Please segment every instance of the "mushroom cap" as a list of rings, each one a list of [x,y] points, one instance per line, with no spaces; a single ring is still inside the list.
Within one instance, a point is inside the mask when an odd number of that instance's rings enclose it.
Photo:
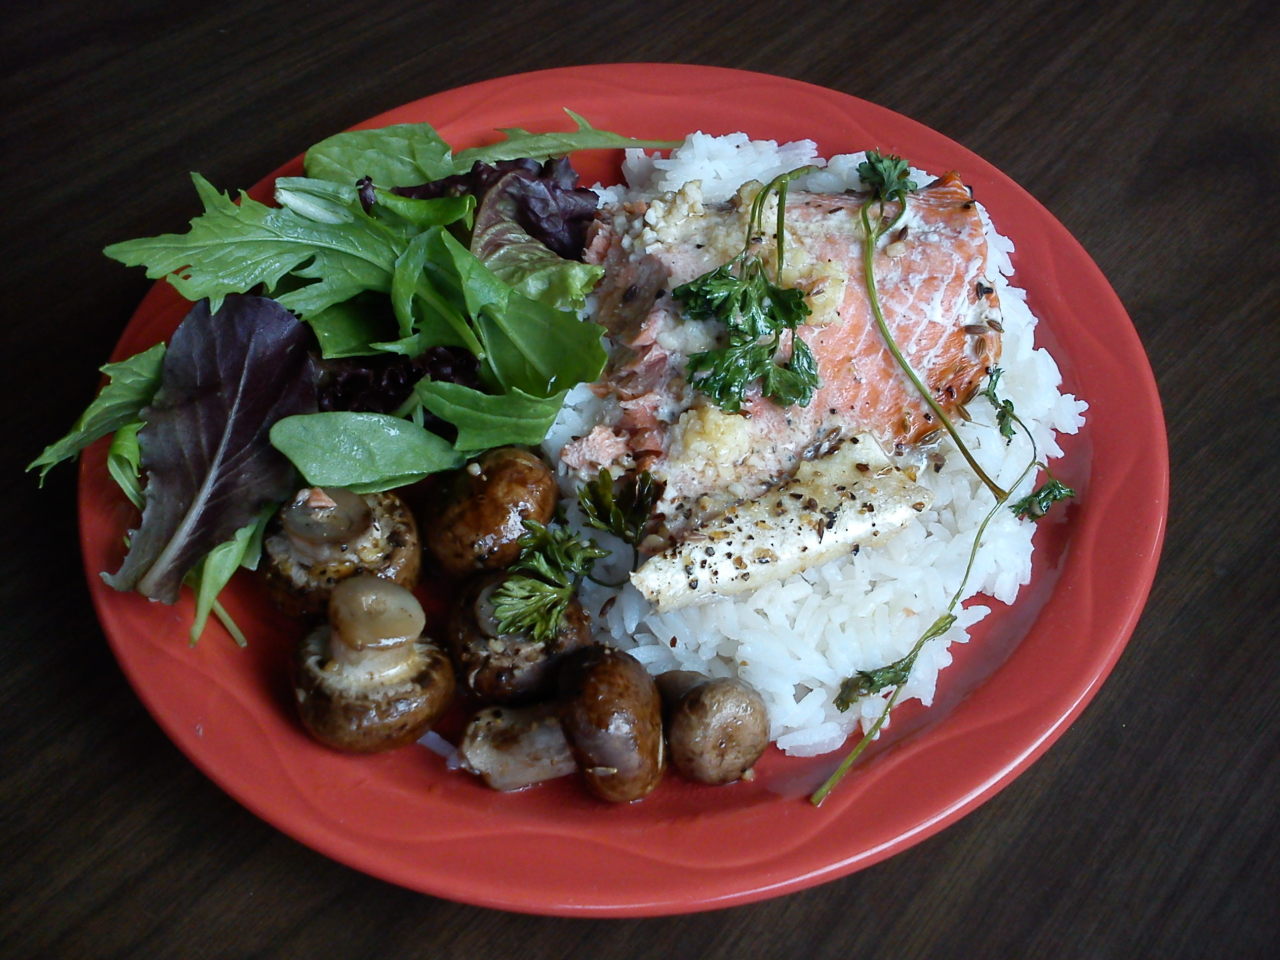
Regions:
[[[726,784],[737,780],[757,762],[769,743],[769,725],[766,707],[758,692],[737,678],[708,679],[686,690],[667,712],[667,734],[672,764],[686,778],[705,784]]]
[[[464,576],[477,570],[503,568],[515,561],[521,551],[517,541],[526,533],[525,519],[547,524],[554,513],[558,492],[554,476],[545,463],[533,453],[517,447],[504,447],[489,451],[463,469],[454,472],[444,487],[443,498],[436,506],[426,539],[426,545],[446,573],[453,576]]]
[[[576,600],[569,602],[556,635],[544,643],[518,633],[499,634],[493,619],[490,595],[508,577],[503,571],[479,574],[465,584],[452,611],[447,631],[448,646],[462,683],[482,701],[507,704],[523,703],[555,695],[557,667],[567,652],[591,644],[590,617]]]
[[[666,761],[662,729],[661,704],[655,682],[642,665],[628,653],[595,644],[569,653],[560,667],[561,722],[588,787],[599,797],[609,802],[630,802],[648,795],[661,780]]]
[[[422,555],[419,531],[411,511],[401,498],[389,491],[360,497],[369,507],[370,519],[365,529],[348,538],[322,543],[300,542],[286,533],[284,520],[279,514],[273,519],[263,543],[264,557],[261,570],[273,603],[287,615],[299,617],[324,614],[332,588],[343,579],[362,573],[369,573],[409,588],[416,586],[420,576]],[[328,494],[336,497],[337,491],[327,490]]]
[[[412,668],[405,679],[389,684],[365,682],[350,677],[345,669],[331,667],[329,626],[321,626],[306,637],[296,649],[293,665],[295,695],[301,722],[317,740],[337,750],[360,753],[380,752],[414,743],[442,716],[454,695],[454,673],[448,657],[435,645],[419,640],[411,641],[410,655]]]

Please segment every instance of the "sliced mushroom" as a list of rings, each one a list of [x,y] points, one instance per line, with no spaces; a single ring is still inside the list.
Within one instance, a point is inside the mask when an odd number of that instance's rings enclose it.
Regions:
[[[447,479],[427,533],[426,544],[444,571],[452,576],[463,576],[478,570],[503,568],[513,562],[519,554],[518,539],[526,533],[525,519],[546,524],[553,515],[557,497],[555,478],[544,462],[532,453],[516,447],[493,449]]]
[[[361,496],[341,488],[305,488],[280,510],[264,540],[263,572],[273,601],[288,615],[301,616],[323,613],[335,584],[356,574],[372,574],[410,588],[416,585],[421,567],[421,549],[417,526],[409,509],[395,493],[386,492]]]
[[[383,751],[415,742],[441,717],[454,695],[454,673],[449,659],[441,649],[421,637],[426,617],[420,604],[410,591],[392,582],[363,573],[343,580],[333,589],[329,604],[330,623],[313,631],[300,643],[294,658],[295,695],[302,723],[316,739],[335,749],[363,753]]]
[[[555,637],[544,643],[520,633],[502,633],[496,623],[491,596],[507,578],[507,573],[482,574],[468,582],[459,595],[452,612],[447,633],[449,648],[462,683],[483,702],[510,704],[548,698],[555,694],[555,668],[567,652],[591,644],[590,619],[576,600],[569,603]]]
[[[665,705],[666,730],[672,765],[686,778],[704,784],[727,784],[747,776],[769,743],[769,725],[766,707],[758,692],[737,678],[709,678],[692,671],[674,671],[661,675],[657,680]]]
[[[630,802],[647,796],[660,782],[666,761],[662,730],[661,703],[654,680],[637,660],[625,652],[596,644],[568,654],[559,669],[561,723],[588,786],[598,797],[611,802]]]
[[[480,710],[468,724],[459,750],[463,768],[480,776],[493,790],[512,791],[573,773],[577,766],[553,704],[547,703],[523,708],[495,706]]]

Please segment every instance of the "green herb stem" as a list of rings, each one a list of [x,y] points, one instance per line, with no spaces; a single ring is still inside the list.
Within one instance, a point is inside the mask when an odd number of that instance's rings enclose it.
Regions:
[[[903,355],[887,325],[878,296],[875,279],[873,261],[877,242],[888,228],[872,229],[868,214],[870,200],[861,207],[861,216],[865,234],[864,243],[864,275],[872,312],[878,329],[885,343],[895,360],[915,387],[925,402],[955,442],[960,452],[975,473],[997,500],[1003,502],[1009,494],[991,479],[967,448],[951,421],[946,415]],[[904,198],[901,210],[893,222],[897,223],[905,212],[906,203]]]

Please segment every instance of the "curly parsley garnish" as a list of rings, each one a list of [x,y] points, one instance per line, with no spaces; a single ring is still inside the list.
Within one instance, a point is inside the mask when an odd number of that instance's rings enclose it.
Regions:
[[[521,554],[508,570],[512,574],[491,594],[495,620],[500,634],[522,633],[541,643],[548,642],[556,635],[565,612],[582,578],[588,575],[595,561],[609,554],[591,541],[584,541],[564,526],[547,526],[526,519],[524,524],[528,532],[520,538]]]
[[[1074,497],[1077,492],[1049,474],[1047,481],[1030,494],[1011,505],[1011,510],[1021,518],[1036,520],[1045,515],[1054,503]]]
[[[644,538],[653,508],[660,495],[661,486],[648,471],[626,475],[616,483],[609,470],[601,467],[596,480],[589,482],[579,489],[577,499],[586,521],[592,527],[611,533],[634,548]]]
[[[728,412],[739,412],[749,386],[759,380],[762,394],[782,406],[807,406],[819,384],[816,360],[807,344],[794,331],[811,312],[801,290],[781,286],[784,255],[785,201],[789,182],[817,168],[806,166],[777,176],[757,193],[749,214],[746,243],[741,253],[725,264],[672,290],[673,296],[682,303],[690,319],[722,321],[729,333],[728,346],[691,355],[688,368],[692,384]],[[776,259],[772,275],[754,249],[762,229],[764,209],[771,194],[777,198]],[[781,365],[776,360],[784,331],[791,331],[791,358]]]

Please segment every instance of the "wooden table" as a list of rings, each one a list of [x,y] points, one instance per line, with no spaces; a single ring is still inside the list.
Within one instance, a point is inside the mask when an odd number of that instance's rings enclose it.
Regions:
[[[1225,2],[771,4],[749,0],[678,3],[248,3],[235,0],[178,8],[158,2],[78,3],[9,4],[3,19],[4,256],[6,394],[4,600],[0,954],[16,958],[125,957],[685,957],[1263,957],[1280,936],[1280,660],[1276,651],[1276,407],[1280,110],[1280,20],[1272,3]],[[682,917],[622,920],[545,919],[461,905],[397,888],[326,859],[260,821],[216,788],[166,739],[119,672],[89,604],[77,547],[74,470],[59,468],[41,491],[20,469],[74,419],[147,281],[99,254],[106,242],[180,228],[195,210],[185,170],[199,170],[221,185],[246,185],[322,137],[407,100],[493,76],[553,66],[606,61],[680,61],[767,71],[846,91],[916,119],[971,148],[1035,193],[1095,258],[1128,308],[1156,371],[1168,421],[1173,475],[1168,541],[1150,602],[1129,647],[1095,701],[1047,754],[1003,792],[944,832],[859,874],[768,902]]]

